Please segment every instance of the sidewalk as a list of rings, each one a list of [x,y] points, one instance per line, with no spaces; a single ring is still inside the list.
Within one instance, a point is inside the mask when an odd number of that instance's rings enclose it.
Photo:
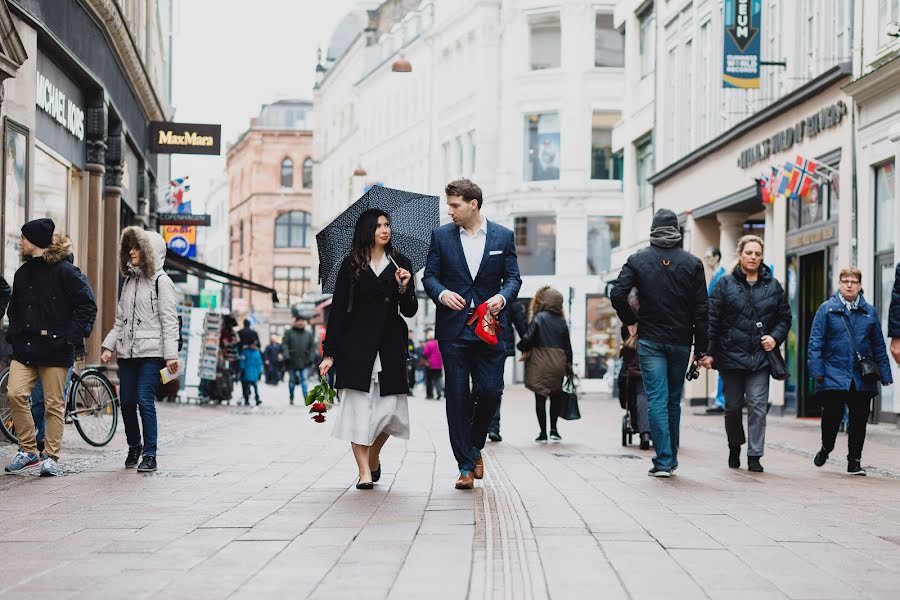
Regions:
[[[487,475],[474,492],[454,491],[455,467],[447,436],[443,402],[411,398],[412,440],[390,440],[383,453],[383,476],[373,492],[355,490],[356,468],[346,443],[330,439],[331,423],[312,423],[302,406],[288,407],[286,387],[264,387],[262,408],[160,405],[160,473],[144,476],[123,468],[125,448],[123,427],[108,448],[90,449],[68,426],[63,447],[64,476],[50,480],[26,475],[0,478],[0,532],[7,563],[0,594],[4,598],[271,598],[515,598],[897,598],[900,593],[900,434],[894,426],[876,426],[867,441],[863,461],[871,476],[857,479],[845,474],[845,435],[827,466],[817,470],[810,459],[818,446],[817,423],[772,417],[762,475],[728,469],[722,417],[693,416],[685,409],[678,475],[666,481],[646,477],[650,453],[620,445],[621,409],[605,395],[583,398],[581,421],[559,423],[563,443],[539,446],[532,441],[536,433],[533,397],[521,388],[510,389],[503,400],[503,443],[490,444],[485,454]],[[15,449],[5,444],[0,451],[5,461]]]

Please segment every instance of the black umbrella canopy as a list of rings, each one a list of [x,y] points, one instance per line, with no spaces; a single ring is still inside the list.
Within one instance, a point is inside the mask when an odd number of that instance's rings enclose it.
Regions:
[[[378,186],[373,186],[359,199],[319,232],[316,236],[320,265],[319,276],[323,292],[333,294],[337,275],[344,258],[348,256],[351,248],[354,229],[359,216],[365,211],[374,208],[383,210],[390,216],[393,246],[411,260],[414,273],[424,268],[430,243],[432,230],[439,225],[439,197]]]

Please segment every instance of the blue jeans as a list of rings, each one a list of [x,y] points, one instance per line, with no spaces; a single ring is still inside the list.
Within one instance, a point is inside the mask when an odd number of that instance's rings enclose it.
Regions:
[[[440,351],[444,360],[446,409],[451,446],[460,470],[473,471],[476,458],[484,446],[490,424],[497,410],[504,388],[503,376],[506,357],[502,346],[492,347],[480,340],[476,341],[459,339],[439,342]]]
[[[141,446],[143,430],[143,456],[157,456],[157,419],[155,405],[158,386],[161,382],[160,369],[165,366],[165,361],[157,358],[141,358],[137,359],[119,359],[118,363],[120,403],[128,447]],[[138,409],[140,413],[140,427],[138,423]]]
[[[38,378],[33,389],[31,396],[31,411],[35,425],[36,431],[36,441],[41,442],[45,441],[45,412],[43,388],[41,378]],[[69,367],[67,374],[66,385],[65,389],[66,399],[71,379],[73,368]]]
[[[308,390],[305,373],[305,369],[288,369],[289,385],[289,399],[293,402],[295,394],[295,388],[298,381],[302,391],[304,400],[308,394]]]
[[[718,379],[717,392],[715,403],[716,406],[723,408],[725,407],[724,384],[721,374]]]
[[[667,344],[644,340],[638,340],[638,355],[644,387],[648,398],[648,413],[651,433],[656,454],[652,464],[659,469],[668,471],[677,466],[677,452],[679,445],[681,398],[685,375],[690,358],[691,350],[690,345]]]

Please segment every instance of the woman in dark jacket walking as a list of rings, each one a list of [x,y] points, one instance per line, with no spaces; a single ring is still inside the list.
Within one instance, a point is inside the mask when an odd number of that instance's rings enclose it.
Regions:
[[[389,216],[381,210],[371,209],[361,214],[356,224],[351,252],[340,267],[323,346],[325,356],[320,365],[320,373],[324,378],[333,366],[337,366],[336,388],[341,390],[341,402],[333,436],[350,442],[359,470],[358,489],[371,489],[381,476],[380,451],[390,435],[409,440],[406,369],[408,328],[402,316],[414,317],[418,307],[409,259],[392,248]]]
[[[808,366],[810,375],[817,380],[817,397],[822,403],[822,418],[821,422],[822,446],[813,461],[817,467],[823,466],[833,448],[846,404],[848,410],[848,474],[865,476],[866,472],[861,465],[861,454],[864,443],[871,399],[879,393],[878,383],[889,386],[892,382],[891,368],[877,310],[866,302],[861,292],[861,271],[855,267],[846,267],[840,271],[840,290],[819,307],[812,325],[808,348]],[[876,360],[879,370],[878,378],[863,379],[857,355]]]
[[[763,261],[764,241],[757,236],[748,235],[741,238],[738,248],[739,261],[732,273],[724,276],[717,283],[709,299],[709,340],[708,353],[701,363],[707,368],[715,367],[723,380],[725,400],[725,425],[729,448],[728,467],[739,468],[741,447],[747,440],[744,433],[742,410],[746,404],[748,411],[749,444],[747,452],[748,470],[762,473],[763,468],[760,462],[764,449],[770,373],[767,352],[778,352],[790,329],[791,313],[784,290]]]
[[[531,320],[518,345],[519,350],[525,353],[525,387],[535,393],[537,418],[540,428],[540,433],[535,441],[541,443],[547,442],[546,413],[546,400],[550,398],[550,440],[557,442],[561,440],[557,427],[561,406],[561,394],[564,376],[572,373],[572,350],[568,327],[563,312],[563,298],[561,293],[546,285],[536,292],[531,304]]]

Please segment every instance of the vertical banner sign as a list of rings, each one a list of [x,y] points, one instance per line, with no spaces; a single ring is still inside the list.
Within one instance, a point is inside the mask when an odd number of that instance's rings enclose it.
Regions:
[[[759,89],[760,85],[760,46],[761,0],[724,0],[724,39],[723,88]]]

